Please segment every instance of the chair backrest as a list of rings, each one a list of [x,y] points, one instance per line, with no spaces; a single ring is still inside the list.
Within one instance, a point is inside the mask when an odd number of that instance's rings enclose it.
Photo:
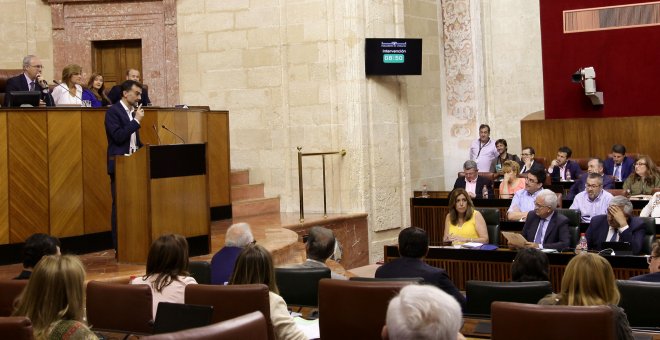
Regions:
[[[470,280],[466,282],[466,300],[467,300],[465,313],[472,315],[491,315],[491,303],[495,301],[503,301],[535,304],[545,296],[552,293],[552,287],[550,282],[546,281],[524,282],[501,282],[479,281]]]
[[[153,333],[158,334],[175,332],[188,329],[206,326],[212,324],[213,310],[213,306],[201,305],[195,305],[166,302],[160,302],[157,307],[157,312],[154,322]]]
[[[575,209],[556,209],[556,212],[561,214],[568,218],[569,222],[569,232],[570,236],[569,245],[570,248],[575,248],[575,247],[579,241],[580,232],[581,212]]]
[[[3,339],[22,340],[29,340],[34,339],[33,330],[32,324],[29,318],[25,317],[0,317],[0,334]]]
[[[198,284],[211,284],[211,267],[209,262],[205,261],[190,261],[188,268],[190,275],[195,279]]]
[[[352,281],[373,282],[394,281],[402,281],[410,283],[422,284],[425,280],[421,277],[399,278],[381,278],[361,277],[352,277],[348,279]]]
[[[587,171],[588,169],[588,163],[590,159],[591,158],[575,158],[577,159],[573,159],[578,165],[582,171]]]
[[[255,311],[259,311],[265,316],[268,327],[268,339],[274,339],[273,327],[270,316],[270,312],[269,291],[267,286],[262,284],[236,285],[210,285],[199,284],[195,285],[187,285],[185,291],[185,304],[210,305],[214,307],[213,320],[214,323],[228,320]]]
[[[181,339],[194,340],[229,340],[238,339],[263,340],[268,339],[268,329],[267,320],[261,312],[257,311],[234,318],[207,326],[171,333],[160,334],[141,338],[147,340],[177,340]]]
[[[16,76],[22,73],[24,71],[21,69],[0,69],[0,105],[4,105],[4,99],[6,92],[6,84],[8,79],[12,77]]]
[[[141,334],[151,334],[153,325],[152,293],[149,285],[137,285],[112,283],[97,281],[89,281],[86,290],[86,303],[88,324],[96,331],[108,331],[120,333]]]
[[[616,340],[615,317],[613,309],[607,306],[553,306],[515,303],[511,302],[494,302],[492,306],[492,339],[496,340],[500,339],[515,340],[531,339],[540,340],[575,340],[588,339]]]
[[[287,305],[314,307],[318,307],[318,283],[322,278],[331,278],[331,273],[330,269],[326,267],[320,268],[275,268],[276,280],[280,295],[286,301]]]
[[[606,189],[604,190],[615,196],[619,196],[624,195],[624,189]]]
[[[359,339],[380,339],[382,328],[385,323],[386,311],[390,300],[398,293],[401,288],[410,283],[409,281],[389,281],[371,282],[342,280],[322,279],[319,283],[319,316],[320,338],[326,340],[339,339],[343,340],[348,338]]]
[[[651,217],[640,217],[644,222],[645,233],[643,237],[642,247],[641,250],[641,254],[651,254],[652,248],[654,243],[656,239],[656,233],[655,218]]]
[[[486,223],[488,231],[489,241],[490,244],[499,245],[500,237],[500,213],[499,209],[495,208],[477,208],[476,210],[481,213]]]
[[[14,301],[23,290],[27,284],[29,280],[0,280],[0,317],[7,317],[11,315],[14,309]]]
[[[617,280],[617,284],[621,297],[619,306],[624,309],[631,327],[660,327],[660,318],[658,318],[657,307],[652,301],[660,301],[660,284],[655,282],[647,282],[623,280]]]

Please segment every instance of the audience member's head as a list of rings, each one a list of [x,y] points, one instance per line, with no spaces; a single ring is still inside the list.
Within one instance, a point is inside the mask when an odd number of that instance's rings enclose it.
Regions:
[[[463,217],[464,221],[467,221],[471,219],[474,212],[474,204],[466,190],[462,188],[456,188],[450,192],[449,199],[449,217],[452,224],[457,225],[459,217]]]
[[[592,172],[587,175],[585,190],[587,193],[589,199],[593,201],[601,194],[603,185],[603,178],[601,174],[596,172]]]
[[[402,230],[398,237],[399,252],[402,257],[421,258],[427,254],[429,243],[429,239],[427,233],[423,229],[416,227],[410,227]]]
[[[464,162],[463,167],[463,171],[465,178],[466,181],[472,182],[476,180],[478,176],[478,170],[477,163],[473,160],[468,160]]]
[[[623,196],[614,196],[610,201],[608,205],[608,209],[607,218],[609,226],[617,228],[621,227],[613,214],[613,210],[612,207],[617,207],[621,209],[624,214],[627,218],[631,216],[633,211],[633,206],[631,202],[627,197]]]
[[[544,219],[551,215],[557,207],[558,201],[556,194],[552,191],[548,189],[543,189],[538,194],[535,199],[535,208],[534,210],[537,216]]]
[[[334,254],[336,240],[332,230],[318,226],[310,228],[306,244],[306,248],[307,258],[320,262],[324,262]]]
[[[46,234],[40,233],[32,235],[26,239],[23,250],[23,267],[26,269],[34,268],[42,257],[48,255],[60,255],[60,241],[56,238]]]
[[[89,78],[87,83],[87,87],[96,98],[97,100],[102,101],[103,99],[107,100],[107,96],[105,94],[104,80],[103,76],[99,73],[94,72]]]
[[[161,235],[156,241],[155,240],[152,244],[148,254],[145,279],[152,276],[156,277],[153,287],[159,292],[174,281],[178,280],[178,276],[188,276],[188,245],[187,241],[183,236],[176,234]]]
[[[461,308],[455,298],[434,286],[428,285],[409,285],[402,288],[398,295],[391,300],[387,309],[386,322],[382,334],[383,339],[398,340],[456,340],[462,324],[462,315]]]
[[[140,101],[143,89],[142,84],[136,81],[132,80],[125,80],[121,85],[122,94],[122,98],[127,104],[131,106]]]
[[[137,82],[141,81],[140,80],[140,74],[139,70],[135,69],[127,69],[126,74],[126,80],[131,80]]]
[[[602,160],[598,158],[591,158],[588,162],[588,170],[587,168],[588,173],[597,173],[602,175],[603,173],[604,168],[604,164]]]
[[[497,150],[500,155],[506,154],[508,150],[508,148],[507,141],[504,139],[499,139],[495,142],[496,148]]]
[[[503,163],[502,170],[504,174],[510,173],[512,175],[509,175],[510,179],[515,179],[520,171],[520,166],[517,161],[509,160],[508,160]]]
[[[24,73],[32,80],[34,80],[42,72],[43,68],[41,61],[37,56],[33,55],[28,55],[23,58],[22,65]]]
[[[650,273],[653,273],[660,272],[660,240],[656,240],[653,245],[652,249],[651,254],[648,258],[649,267]]]
[[[534,160],[535,156],[535,152],[534,148],[530,146],[527,146],[522,148],[521,159],[523,162],[532,161]]]
[[[612,267],[604,257],[591,253],[583,253],[572,258],[566,267],[561,283],[561,289],[559,303],[563,305],[584,306],[618,304],[620,297]]]
[[[252,244],[243,249],[237,259],[230,281],[230,285],[249,284],[264,284],[268,286],[270,291],[279,295],[279,292],[276,281],[272,257],[268,250],[257,244]]]
[[[546,177],[545,170],[541,169],[542,170],[533,169],[527,173],[527,176],[525,186],[525,190],[530,194],[532,194],[539,190],[541,190],[545,181]]]
[[[84,291],[85,269],[78,257],[70,255],[57,256],[53,255],[43,256],[41,261],[37,264],[31,277],[26,287],[18,298],[17,308],[12,315],[17,316],[27,316],[31,321],[36,339],[48,339],[48,331],[54,322],[61,320],[72,320],[84,322]]]
[[[236,223],[231,225],[228,229],[225,236],[225,246],[230,247],[244,247],[254,242],[254,238],[249,224],[242,222],[240,223]]]
[[[634,164],[634,173],[631,175],[635,181],[644,180],[652,187],[655,185],[655,179],[660,175],[655,164],[651,158],[647,155],[639,155],[638,159]]]
[[[77,84],[82,85],[82,67],[76,64],[69,64],[63,68],[62,73],[62,83],[66,84],[70,89]]]
[[[614,144],[612,147],[611,151],[612,155],[611,156],[615,164],[621,164],[625,158],[626,150],[625,146],[624,146],[620,144]]]
[[[517,253],[511,268],[512,281],[515,282],[543,281],[549,281],[549,261],[547,255],[541,251],[533,248],[520,248]]]
[[[563,166],[567,161],[567,160],[571,158],[572,154],[572,150],[567,146],[563,146],[558,149],[558,150],[556,159],[559,166]]]
[[[479,131],[480,141],[483,143],[487,143],[490,138],[490,129],[489,125],[485,124],[481,124],[479,127]]]

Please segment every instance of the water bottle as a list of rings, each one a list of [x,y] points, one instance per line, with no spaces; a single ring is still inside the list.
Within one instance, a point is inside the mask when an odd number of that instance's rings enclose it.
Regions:
[[[569,169],[566,169],[565,175],[566,181],[571,181],[571,173]]]
[[[484,199],[488,199],[488,189],[486,185],[484,185],[482,189],[482,198]]]
[[[578,245],[576,246],[575,251],[576,254],[579,254],[583,252],[587,252],[588,248],[587,246],[587,242],[586,238],[585,233],[581,233],[581,234]]]
[[[422,188],[422,192],[421,197],[423,198],[427,198],[429,197],[428,193],[427,186],[425,183]]]

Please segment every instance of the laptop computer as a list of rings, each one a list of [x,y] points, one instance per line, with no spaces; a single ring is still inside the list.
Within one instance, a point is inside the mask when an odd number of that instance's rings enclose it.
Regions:
[[[628,242],[605,242],[601,243],[601,253],[606,252],[604,251],[610,249],[615,253],[613,254],[609,254],[612,255],[616,256],[623,255],[632,255],[632,247],[630,243]]]
[[[212,321],[213,311],[213,306],[183,304],[164,302],[159,302],[154,323],[154,334],[168,333],[182,330],[210,325]]]

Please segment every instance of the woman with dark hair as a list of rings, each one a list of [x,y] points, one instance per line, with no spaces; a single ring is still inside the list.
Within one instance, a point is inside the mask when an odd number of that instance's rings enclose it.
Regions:
[[[62,71],[62,82],[53,89],[52,96],[56,105],[69,105],[82,106],[82,102],[81,99],[83,90],[81,85],[82,83],[82,67],[76,64],[69,64]]]
[[[107,106],[111,103],[105,93],[103,76],[98,73],[93,73],[89,79],[86,87],[83,91],[82,98],[83,101],[91,101],[91,107],[98,107]]]
[[[33,269],[43,256],[50,255],[60,255],[60,241],[56,238],[44,233],[38,233],[32,235],[26,239],[23,249],[23,271],[14,279],[18,280],[29,279]]]
[[[461,188],[456,188],[450,193],[449,202],[449,212],[446,216],[444,234],[443,238],[445,242],[451,242],[454,244],[460,244],[470,242],[488,243],[488,234],[485,220],[479,211],[475,210],[474,205],[469,195],[465,189]]]
[[[168,234],[160,237],[152,244],[148,255],[145,276],[135,278],[129,283],[134,284],[147,284],[151,287],[153,300],[153,314],[155,318],[159,301],[160,302],[184,303],[184,299],[185,287],[189,284],[197,284],[196,280],[187,273],[188,265],[188,244],[186,240],[183,236],[175,234]]]
[[[620,297],[612,267],[606,259],[594,253],[582,253],[573,257],[566,267],[561,283],[561,290],[559,294],[552,294],[540,300],[538,304],[549,305],[590,306],[605,305],[614,310],[615,317],[614,319],[618,340],[630,340],[634,339],[627,317],[623,309],[617,306]]]
[[[523,248],[518,250],[518,251],[511,268],[512,280],[514,282],[545,281],[549,281],[549,261],[547,255],[541,251],[533,248]]]
[[[623,185],[623,189],[627,191],[631,195],[650,195],[653,193],[653,189],[660,187],[660,174],[653,161],[648,155],[639,155],[639,157],[634,164],[634,172],[628,176]]]
[[[250,244],[242,251],[237,259],[230,281],[230,285],[245,284],[266,284],[269,288],[270,316],[276,339],[281,340],[289,339],[298,340],[307,340],[306,336],[296,325],[289,313],[285,302],[282,297],[278,295],[279,291],[277,287],[273,263],[272,258],[268,250],[257,244]]]
[[[12,316],[25,316],[31,320],[35,338],[40,339],[97,339],[96,335],[89,329],[85,322],[85,291],[84,287],[85,271],[83,264],[76,256],[67,255],[59,256],[49,255],[43,257],[36,266],[33,274],[26,287],[17,299],[17,307]]]

